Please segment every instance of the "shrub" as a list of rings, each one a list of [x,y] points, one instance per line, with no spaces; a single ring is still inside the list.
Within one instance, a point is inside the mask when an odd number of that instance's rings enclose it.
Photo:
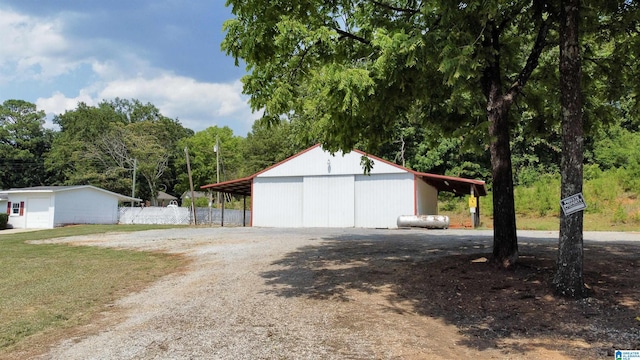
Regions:
[[[520,186],[515,188],[515,197],[516,213],[527,216],[536,216],[559,215],[559,197],[560,181],[558,176],[550,174],[539,174],[537,181],[528,186]]]
[[[603,173],[598,164],[585,164],[583,170],[584,181],[585,180],[592,180],[597,179],[601,177]]]
[[[4,213],[0,213],[0,230],[2,230],[6,229],[8,221],[8,214]]]
[[[618,203],[618,206],[615,211],[613,215],[613,219],[612,219],[614,223],[626,223],[627,219],[627,215],[626,211],[622,205]]]

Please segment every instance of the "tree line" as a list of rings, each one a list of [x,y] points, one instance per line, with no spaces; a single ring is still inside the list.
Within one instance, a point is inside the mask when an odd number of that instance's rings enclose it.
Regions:
[[[216,182],[217,167],[214,146],[218,137],[220,144],[220,167],[221,181],[249,176],[316,143],[319,139],[309,139],[296,119],[283,121],[270,125],[258,119],[246,136],[237,135],[228,127],[213,126],[197,132],[183,127],[177,119],[165,118],[153,104],[144,104],[137,100],[116,99],[91,106],[81,103],[74,109],[54,117],[55,129],[45,128],[45,114],[33,104],[22,100],[7,100],[0,105],[0,189],[36,186],[89,184],[127,195],[131,194],[134,159],[137,165],[136,196],[150,200],[160,191],[179,196],[189,188],[184,149],[188,147],[195,186]],[[373,154],[417,171],[486,180],[491,190],[490,155],[482,143],[474,142],[463,136],[443,137],[439,130],[406,121],[397,123],[388,141],[379,147]],[[592,130],[585,142],[585,177],[598,178],[603,172],[614,171],[620,179],[625,191],[640,192],[640,119],[621,107],[621,111],[607,121],[607,125]],[[534,136],[524,127],[516,127],[511,142],[515,186],[531,186],[543,176],[560,176],[561,138],[558,129],[549,128],[546,134]]]
[[[75,108],[53,118],[55,129],[45,128],[46,115],[33,104],[23,100],[6,100],[0,106],[0,189],[58,185],[92,185],[130,196],[135,179],[135,196],[156,204],[158,192],[163,191],[178,197],[189,188],[184,149],[189,151],[194,184],[198,186],[216,182],[216,174],[220,172],[222,181],[250,175],[303,149],[306,144],[296,145],[287,125],[268,128],[257,123],[246,137],[235,135],[230,128],[213,126],[198,132],[185,128],[179,120],[166,117],[153,104],[118,98],[90,106],[81,102]],[[220,143],[220,169],[217,169],[214,147],[218,138]]]

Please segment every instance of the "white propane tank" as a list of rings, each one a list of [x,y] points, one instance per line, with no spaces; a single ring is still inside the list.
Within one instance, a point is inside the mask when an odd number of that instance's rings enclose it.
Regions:
[[[440,215],[400,215],[397,220],[397,225],[399,228],[404,227],[417,227],[433,229],[445,229],[449,228],[450,220],[448,216]]]

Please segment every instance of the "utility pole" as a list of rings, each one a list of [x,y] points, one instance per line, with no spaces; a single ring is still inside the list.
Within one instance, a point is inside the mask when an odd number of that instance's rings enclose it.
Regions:
[[[220,150],[219,141],[219,137],[220,136],[216,135],[216,143],[214,147],[214,151],[216,154],[216,183],[219,183],[219,156]],[[217,192],[217,205],[220,210],[220,192]]]
[[[135,194],[136,178],[137,158],[134,158],[133,168],[132,187],[132,196],[130,197],[135,198]],[[134,205],[134,201],[132,198],[131,203],[131,206],[133,209]]]
[[[188,149],[186,146],[184,149],[186,157],[186,160],[188,172],[190,186],[191,196],[191,203],[192,211],[193,215],[194,225],[197,225],[196,213],[195,200],[195,196],[193,186],[192,176],[191,171],[189,158]]]

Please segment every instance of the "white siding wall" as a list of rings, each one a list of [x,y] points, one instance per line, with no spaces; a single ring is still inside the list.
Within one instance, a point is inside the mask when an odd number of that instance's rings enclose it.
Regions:
[[[414,215],[414,175],[406,172],[401,174],[357,175],[355,181],[355,226],[369,228],[396,228],[398,215]]]
[[[342,153],[337,153],[333,156],[326,152],[320,147],[316,147],[308,151],[258,175],[258,177],[303,176],[343,175],[363,174],[363,169],[360,164],[361,154],[355,152],[351,152],[343,156]],[[381,162],[376,162],[370,174],[387,173],[406,173],[406,171],[400,168]]]
[[[256,177],[253,184],[252,209],[252,226],[279,227],[303,227],[302,214],[303,177],[282,177],[278,178]]]
[[[354,227],[354,175],[346,176],[321,176],[305,177],[303,183],[303,227]]]
[[[254,177],[252,206],[253,226],[284,227],[354,227],[377,228],[396,228],[398,215],[414,215],[418,209],[426,211],[437,208],[437,191],[420,180],[420,204],[417,200],[415,176],[404,169],[382,162],[376,162],[370,175],[364,175],[360,162],[361,154],[352,152],[343,156],[339,152],[333,157],[318,146]]]
[[[417,215],[434,215],[438,214],[438,192],[436,188],[428,184],[420,178],[416,178],[416,189],[417,211]]]
[[[95,189],[86,188],[64,191],[55,192],[55,215],[54,222],[55,226],[59,226],[67,224],[118,224],[118,199],[114,196]]]
[[[25,220],[25,216],[20,216],[11,214],[11,212],[10,212],[8,220],[8,224],[9,224],[14,228],[25,228],[26,224]],[[21,196],[9,195],[8,201],[12,203],[19,203],[22,201],[24,201],[26,205],[26,200],[27,200],[25,196]],[[6,204],[4,208],[6,211]]]

